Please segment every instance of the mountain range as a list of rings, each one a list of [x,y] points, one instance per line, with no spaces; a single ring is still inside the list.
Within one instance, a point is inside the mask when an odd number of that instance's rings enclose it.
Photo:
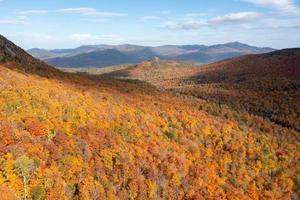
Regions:
[[[231,43],[212,45],[213,46],[199,45],[169,45],[154,47],[133,45],[129,44],[119,45],[89,45],[83,46],[73,49],[58,49],[50,50],[34,48],[27,51],[29,53],[33,56],[42,60],[49,64],[59,67],[101,67],[124,64],[136,64],[154,57],[158,57],[165,60],[174,60],[187,61],[199,64],[205,64],[239,56],[249,54],[259,54],[274,51],[274,49],[267,47],[260,48],[237,42],[231,42]]]

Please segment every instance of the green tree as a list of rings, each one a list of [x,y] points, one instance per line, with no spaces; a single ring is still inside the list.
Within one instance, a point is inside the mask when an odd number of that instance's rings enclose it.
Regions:
[[[35,167],[34,162],[33,160],[24,155],[23,155],[16,160],[14,165],[16,170],[17,174],[23,178],[24,190],[24,200],[26,200],[27,197],[26,192],[26,186],[27,180],[33,172]]]
[[[45,192],[44,188],[41,187],[41,186],[37,186],[33,188],[32,191],[32,199],[35,200],[44,200],[45,198]]]

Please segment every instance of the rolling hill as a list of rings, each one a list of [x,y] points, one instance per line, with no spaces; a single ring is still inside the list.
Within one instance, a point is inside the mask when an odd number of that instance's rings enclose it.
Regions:
[[[153,85],[162,89],[167,89],[170,85],[172,86],[176,83],[181,79],[189,78],[191,76],[195,75],[195,73],[199,71],[199,66],[193,65],[192,63],[186,62],[172,61],[168,61],[162,60],[157,57],[155,58],[141,63],[136,65],[132,65],[126,68],[118,69],[114,71],[108,73],[104,73],[103,76],[116,78],[127,79],[136,79],[148,82]]]
[[[299,105],[300,93],[300,49],[285,49],[265,54],[257,55],[249,55],[226,60],[208,65],[200,67],[193,66],[192,64],[173,61],[167,61],[153,60],[144,62],[138,65],[108,73],[106,76],[136,79],[146,81],[160,88],[167,89],[184,94],[195,96],[202,99],[214,101],[219,104],[226,104],[237,110],[244,111],[264,117],[283,126],[294,128],[299,131],[300,129],[300,109]]]
[[[300,129],[300,104],[298,103],[300,98],[300,49],[287,49],[273,52],[267,54],[246,56],[209,65],[199,70],[199,72],[192,77],[179,83],[183,86],[183,93],[187,92],[204,99],[209,99],[219,103],[224,103],[231,106],[235,109],[240,110],[259,115],[264,117],[283,126],[294,128],[299,131]]]
[[[269,48],[260,48],[236,42],[229,43],[210,46],[200,45],[168,45],[155,47],[151,47],[134,45],[96,45],[83,46],[73,49],[59,49],[55,50],[33,49],[29,49],[28,52],[34,56],[52,65],[59,67],[103,67],[111,65],[128,64],[136,64],[154,57],[158,57],[162,59],[172,60],[187,61],[198,63],[209,63],[246,54],[255,54],[273,51],[275,49]]]
[[[226,116],[212,114],[205,108],[218,109],[220,105],[186,95],[174,95],[169,92],[158,90],[145,82],[99,76],[92,76],[63,73],[33,58],[5,38],[1,38],[0,49],[1,62],[0,67],[0,186],[1,198],[15,200],[26,197],[30,199],[81,199],[85,200],[96,199],[263,199],[299,199],[299,132],[293,129],[281,126],[257,116],[244,112],[238,112],[226,107]],[[143,74],[143,70],[154,67],[161,68],[164,63],[157,58],[132,69],[136,75]],[[168,73],[161,78],[169,78],[170,69],[185,68],[173,61],[166,69]],[[56,70],[60,75],[44,76],[46,72]],[[188,79],[195,75],[199,75],[197,71],[182,79]],[[40,63],[39,70],[35,70],[36,63]],[[157,70],[151,70],[151,74],[155,74]]]

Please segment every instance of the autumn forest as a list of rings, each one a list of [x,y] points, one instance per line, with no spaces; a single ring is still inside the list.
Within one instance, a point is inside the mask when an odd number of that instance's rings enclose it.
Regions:
[[[14,200],[21,199],[46,200],[160,199],[300,199],[300,127],[299,123],[300,111],[300,49],[226,60],[200,68],[186,62],[163,61],[158,58],[103,74],[87,73],[68,73],[55,69],[41,61],[37,60],[5,38],[1,36],[0,51],[0,186],[1,200]]]

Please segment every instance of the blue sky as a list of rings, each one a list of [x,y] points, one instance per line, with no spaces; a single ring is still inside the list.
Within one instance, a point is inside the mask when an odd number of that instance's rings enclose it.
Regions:
[[[157,46],[167,44],[204,44],[208,45],[236,41],[258,46],[266,46],[278,48],[296,47],[300,45],[300,0],[190,0],[82,0],[0,0],[0,33],[26,49],[35,47],[42,48],[71,48],[86,44],[122,44],[126,43]]]

